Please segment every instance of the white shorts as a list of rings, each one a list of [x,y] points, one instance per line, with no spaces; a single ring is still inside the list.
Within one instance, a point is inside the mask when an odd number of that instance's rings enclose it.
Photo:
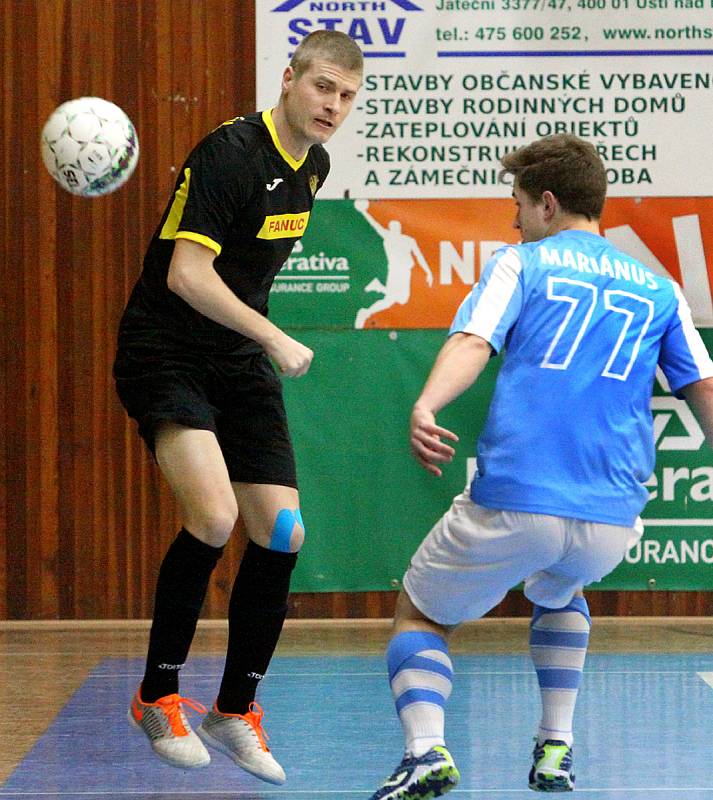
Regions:
[[[465,491],[454,499],[452,506],[430,532],[417,550],[404,577],[403,586],[414,605],[428,618],[443,625],[454,625],[467,620],[480,618],[502,600],[509,589],[525,580],[525,595],[535,604],[549,608],[564,608],[576,593],[588,584],[602,579],[622,561],[627,551],[639,541],[644,531],[639,518],[633,528],[520,511],[496,510],[478,506]]]

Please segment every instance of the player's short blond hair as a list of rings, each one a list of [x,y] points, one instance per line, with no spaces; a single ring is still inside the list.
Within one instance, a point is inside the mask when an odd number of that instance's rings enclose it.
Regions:
[[[601,218],[607,190],[606,170],[599,154],[592,144],[571,134],[554,134],[512,151],[502,157],[503,173],[513,175],[519,187],[535,202],[539,201],[544,191],[550,191],[557,199],[565,212],[582,215],[591,220]]]
[[[345,33],[333,30],[316,30],[305,37],[298,46],[293,55],[290,64],[297,78],[307,71],[315,59],[321,58],[342,68],[349,72],[363,73],[363,55],[358,45]]]

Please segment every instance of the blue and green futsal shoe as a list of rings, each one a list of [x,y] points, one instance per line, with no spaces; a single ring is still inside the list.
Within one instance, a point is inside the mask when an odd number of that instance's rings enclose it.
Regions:
[[[427,800],[441,796],[455,787],[460,779],[460,775],[448,750],[441,746],[436,746],[420,757],[406,756],[392,774],[369,800]]]
[[[565,792],[574,790],[575,777],[572,771],[573,765],[573,759],[572,748],[563,741],[559,740],[547,740],[541,744],[536,743],[533,753],[533,765],[529,774],[529,787],[535,791],[546,792]]]

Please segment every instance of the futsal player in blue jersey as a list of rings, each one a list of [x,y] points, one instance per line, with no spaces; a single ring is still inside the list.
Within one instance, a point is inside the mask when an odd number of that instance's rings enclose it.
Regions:
[[[444,708],[451,691],[452,667],[448,652],[448,637],[459,623],[485,615],[519,582],[534,605],[529,645],[540,688],[542,711],[529,779],[530,789],[549,793],[574,789],[572,720],[586,652],[591,621],[582,588],[612,571],[642,535],[641,513],[648,496],[645,484],[654,468],[655,452],[650,400],[657,365],[674,394],[687,400],[713,444],[713,363],[692,321],[690,309],[678,286],[611,245],[598,231],[607,186],[604,166],[593,146],[571,135],[554,135],[512,152],[501,159],[505,174],[511,175],[521,245],[502,247],[485,266],[480,280],[463,302],[410,418],[410,444],[416,460],[436,477],[453,456],[456,434],[436,424],[436,414],[473,384],[494,353],[505,352],[489,413],[476,447],[477,465],[474,479],[422,542],[405,574],[387,652],[388,671],[396,707],[405,735],[405,757],[371,800],[412,800],[443,795],[457,784],[460,776],[444,741]]]

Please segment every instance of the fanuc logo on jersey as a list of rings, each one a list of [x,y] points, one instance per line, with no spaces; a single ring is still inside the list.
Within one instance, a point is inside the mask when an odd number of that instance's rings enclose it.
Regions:
[[[303,37],[318,29],[338,30],[346,33],[360,45],[367,56],[388,55],[404,57],[405,53],[396,51],[401,45],[406,19],[401,13],[422,12],[423,8],[410,0],[285,0],[273,8],[273,13],[289,14],[294,12],[300,15],[288,20],[288,42],[291,47],[297,46]]]
[[[256,238],[265,239],[297,238],[303,235],[307,225],[311,212],[307,211],[296,214],[271,215],[266,217],[262,226]]]

